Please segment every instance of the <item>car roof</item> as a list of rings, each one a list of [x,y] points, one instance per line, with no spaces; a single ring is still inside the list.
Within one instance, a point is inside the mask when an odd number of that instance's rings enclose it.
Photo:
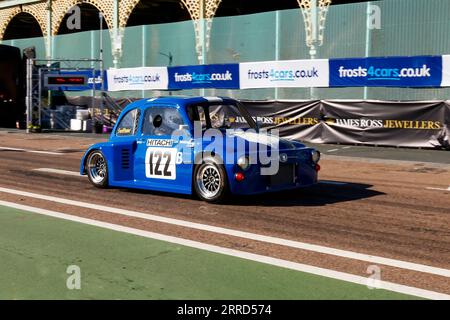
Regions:
[[[162,97],[148,98],[139,100],[129,104],[123,111],[124,112],[137,107],[150,107],[153,105],[158,105],[163,104],[184,106],[196,104],[204,104],[209,103],[214,104],[218,104],[222,103],[227,104],[236,100],[224,97],[213,97],[191,96],[164,96]]]

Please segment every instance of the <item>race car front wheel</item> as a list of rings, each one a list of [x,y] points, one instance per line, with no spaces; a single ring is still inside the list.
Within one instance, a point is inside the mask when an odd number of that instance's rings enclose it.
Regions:
[[[106,160],[102,152],[98,151],[93,151],[95,152],[90,153],[88,157],[86,166],[88,178],[93,185],[99,188],[106,188],[108,185],[108,169]]]
[[[215,158],[211,157],[206,157],[201,164],[196,166],[194,172],[194,188],[197,195],[200,199],[209,202],[218,202],[222,201],[226,198],[227,192],[227,178],[225,170],[222,165],[219,164]]]

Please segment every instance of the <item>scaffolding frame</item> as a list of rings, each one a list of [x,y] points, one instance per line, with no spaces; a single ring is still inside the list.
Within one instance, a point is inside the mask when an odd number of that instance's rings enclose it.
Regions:
[[[42,125],[42,112],[43,108],[42,101],[42,92],[45,87],[43,83],[44,74],[52,72],[70,72],[77,71],[92,72],[92,79],[93,79],[91,92],[92,104],[94,110],[93,115],[95,115],[97,91],[100,91],[101,100],[100,105],[100,122],[103,126],[104,120],[104,102],[103,104],[105,83],[103,65],[103,60],[99,59],[27,59],[26,68],[26,132],[30,133],[36,119],[40,129]],[[101,86],[101,90],[96,90],[96,72],[100,70]],[[37,111],[37,119],[33,116],[35,108]],[[51,67],[56,63],[60,63],[59,67]],[[36,74],[35,70],[35,66],[38,66]],[[89,64],[88,67],[83,65]]]

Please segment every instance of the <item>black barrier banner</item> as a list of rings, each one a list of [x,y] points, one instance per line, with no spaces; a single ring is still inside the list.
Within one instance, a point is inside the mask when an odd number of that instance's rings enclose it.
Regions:
[[[322,143],[319,130],[316,129],[320,124],[320,109],[321,105],[320,101],[291,102],[263,101],[242,101],[249,112],[263,128],[279,130],[280,136],[289,138],[295,140]]]
[[[281,137],[313,143],[336,143],[410,147],[443,148],[450,149],[450,101],[417,101],[410,102],[372,101],[349,101],[324,100],[320,101],[309,101],[287,102],[273,101],[269,102],[259,101],[242,101],[252,115],[266,129],[279,129]]]

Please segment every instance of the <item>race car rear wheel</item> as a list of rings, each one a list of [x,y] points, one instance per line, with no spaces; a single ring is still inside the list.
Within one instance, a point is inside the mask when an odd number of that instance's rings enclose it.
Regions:
[[[86,164],[87,174],[90,181],[93,185],[99,188],[106,188],[108,185],[108,169],[106,160],[104,156],[101,151],[95,151],[90,153],[87,160]]]
[[[201,164],[196,166],[194,173],[194,188],[196,193],[199,198],[205,201],[210,202],[218,202],[222,201],[226,198],[227,192],[227,178],[225,170],[222,165],[218,164],[216,159],[212,157],[207,157],[209,158],[205,158]]]

